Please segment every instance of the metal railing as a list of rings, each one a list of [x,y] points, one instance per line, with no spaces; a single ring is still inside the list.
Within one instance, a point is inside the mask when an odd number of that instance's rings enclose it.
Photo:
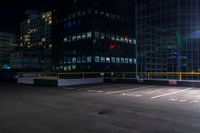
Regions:
[[[142,79],[146,80],[159,79],[180,80],[200,80],[200,72],[136,72],[138,73],[134,72],[74,72],[64,73],[46,72],[37,72],[31,73],[31,72],[29,73],[18,73],[18,75],[22,75],[24,74],[28,75],[28,74],[39,77],[54,77],[58,79],[70,79],[91,78],[116,78],[127,79],[132,78],[136,79],[137,76],[137,79]]]

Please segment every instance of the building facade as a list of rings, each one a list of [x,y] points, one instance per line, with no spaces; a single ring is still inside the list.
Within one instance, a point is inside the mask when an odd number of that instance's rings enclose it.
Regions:
[[[19,46],[21,47],[15,47],[12,51],[10,55],[10,65],[12,69],[24,71],[35,71],[40,69],[39,60],[39,52],[38,54],[37,50],[29,48],[23,47]]]
[[[0,69],[10,69],[10,54],[12,50],[17,44],[17,38],[18,38],[15,34],[6,32],[0,32]]]
[[[200,1],[198,0],[137,0],[137,34],[139,62],[138,69],[141,72],[200,72],[200,25]],[[199,78],[198,76],[185,75],[183,79],[192,79]],[[168,76],[164,75],[159,75],[159,78],[168,78]]]
[[[36,49],[39,54],[39,59],[40,69],[46,70],[50,70],[51,68],[51,58],[52,40],[52,31],[53,15],[53,11],[50,11],[42,13],[35,11],[27,11],[28,19],[24,21],[20,24],[20,46],[30,48]]]
[[[53,68],[55,71],[68,72],[135,72],[136,68],[136,56],[135,52],[136,48],[136,41],[134,38],[133,31],[131,26],[132,24],[130,18],[126,17],[122,15],[118,12],[112,11],[112,9],[104,8],[103,6],[95,4],[90,6],[91,2],[88,6],[80,6],[66,12],[65,11],[58,13],[57,18],[55,25],[55,29],[53,51]]]

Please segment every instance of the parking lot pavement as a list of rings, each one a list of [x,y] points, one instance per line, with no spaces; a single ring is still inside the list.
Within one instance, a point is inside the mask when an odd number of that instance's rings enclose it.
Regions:
[[[100,84],[76,86],[56,88],[53,88],[30,86],[11,84],[7,85],[5,84],[0,86],[0,133],[79,133],[200,133],[200,89],[198,88],[179,87],[171,86],[165,86],[125,84],[104,84]]]
[[[126,98],[140,98],[140,100],[152,100],[162,102],[160,101],[171,103],[179,103],[196,104],[200,103],[200,89],[198,88],[185,87],[167,86],[146,85],[137,85],[115,84],[117,85],[100,86],[84,90],[91,93],[92,94],[106,95],[110,97],[113,96],[118,96]]]

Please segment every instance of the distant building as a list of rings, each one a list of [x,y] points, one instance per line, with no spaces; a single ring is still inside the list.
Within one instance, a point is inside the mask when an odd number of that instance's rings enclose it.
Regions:
[[[198,0],[143,0],[137,0],[137,36],[139,59],[139,70],[142,72],[200,72],[200,11],[200,1]],[[195,76],[187,75],[183,79],[195,79],[199,75]],[[163,75],[159,78],[167,78],[167,75]]]
[[[29,71],[33,71],[38,70],[40,69],[39,60],[39,52],[38,54],[37,50],[28,48],[20,47],[15,47],[15,50],[14,48],[10,55],[10,65],[12,68],[13,69]]]
[[[53,40],[54,40],[52,51],[53,55],[53,70],[63,72],[136,72],[136,40],[134,39],[133,26],[132,19],[123,14],[120,14],[120,11],[112,10],[112,8],[108,8],[96,3],[93,1],[88,1],[88,5],[84,0],[84,5],[75,5],[73,9],[66,11],[56,13],[56,21],[55,23]]]
[[[10,54],[12,50],[17,44],[18,36],[12,33],[4,32],[0,32],[0,69],[10,69]]]
[[[52,31],[53,15],[53,11],[49,11],[47,12],[41,13],[34,11],[27,11],[28,19],[20,23],[20,46],[29,48],[33,48],[37,50],[39,54],[39,60],[40,68],[44,70],[50,70],[51,68],[51,57],[52,39]]]

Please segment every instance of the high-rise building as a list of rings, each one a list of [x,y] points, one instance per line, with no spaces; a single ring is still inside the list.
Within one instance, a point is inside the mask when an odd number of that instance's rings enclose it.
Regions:
[[[53,11],[50,11],[42,13],[35,11],[27,11],[26,14],[28,15],[28,19],[24,21],[20,24],[20,46],[30,48],[36,49],[39,53],[39,59],[40,69],[45,70],[50,70],[51,68],[51,57],[52,39],[52,31],[53,15]]]
[[[11,68],[16,70],[23,71],[36,71],[40,69],[39,60],[39,54],[36,49],[23,47],[19,46],[21,47],[17,46],[19,47],[15,47],[12,51],[10,55],[10,64]]]
[[[5,69],[10,68],[10,54],[12,50],[17,44],[17,37],[18,39],[17,35],[16,35],[12,33],[4,32],[0,32],[0,69]]]
[[[200,15],[200,0],[138,0],[136,5],[137,9],[137,36],[139,59],[139,65],[138,67],[140,72],[199,72],[200,70]],[[196,78],[195,76],[186,75],[183,79],[189,79]],[[158,77],[161,78],[167,78],[166,74]]]
[[[70,9],[66,11],[64,10],[61,12],[57,12],[57,16],[55,26],[54,41],[52,51],[53,49],[53,68],[55,71],[68,72],[107,72],[105,71],[114,72],[135,72],[136,68],[136,56],[135,52],[136,48],[136,42],[133,30],[134,26],[132,20],[129,15],[123,13],[116,9],[117,10],[112,9],[112,6],[104,5],[100,3],[95,2],[91,0],[87,2],[85,1],[78,4],[78,0],[71,10]]]

